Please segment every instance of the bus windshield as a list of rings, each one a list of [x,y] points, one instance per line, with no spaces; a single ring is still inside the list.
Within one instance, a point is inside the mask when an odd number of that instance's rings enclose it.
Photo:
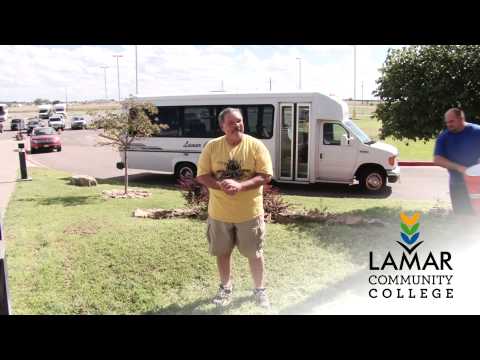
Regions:
[[[369,136],[359,127],[352,121],[352,120],[348,119],[344,121],[344,123],[348,128],[348,129],[352,131],[356,137],[362,141],[362,143],[369,145],[370,144],[372,144],[376,141],[371,140]]]

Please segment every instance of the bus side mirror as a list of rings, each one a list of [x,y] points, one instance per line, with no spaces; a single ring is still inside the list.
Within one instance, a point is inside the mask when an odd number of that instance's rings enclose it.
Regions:
[[[351,145],[351,141],[350,139],[352,138],[349,138],[348,134],[343,134],[341,137],[341,143],[340,141],[341,146],[349,146]]]

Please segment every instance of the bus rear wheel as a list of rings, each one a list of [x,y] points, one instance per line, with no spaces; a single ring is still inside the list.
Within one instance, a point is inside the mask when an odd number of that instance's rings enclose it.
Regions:
[[[181,163],[176,166],[175,171],[175,176],[178,180],[179,179],[183,177],[188,178],[193,178],[196,176],[196,172],[197,170],[195,165],[191,163]]]

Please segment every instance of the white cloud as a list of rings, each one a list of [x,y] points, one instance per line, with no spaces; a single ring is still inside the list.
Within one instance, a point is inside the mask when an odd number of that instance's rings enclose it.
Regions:
[[[269,78],[271,78],[273,91],[286,91],[296,89],[298,82],[298,57],[302,58],[302,89],[332,93],[345,98],[353,96],[353,49],[351,45],[305,46],[229,46],[169,45],[149,46],[138,46],[139,84],[140,92],[162,94],[187,92],[191,93],[218,90],[223,79],[225,90],[268,90]],[[118,98],[117,67],[114,54],[123,55],[119,60],[121,97],[135,93],[135,46],[112,47],[87,45],[77,47],[19,46],[0,46],[0,101],[25,101],[37,98],[64,99],[67,88],[69,100],[99,99],[104,97],[104,73],[100,66],[107,65],[107,85],[109,98]],[[361,83],[363,80],[365,98],[369,98],[385,55],[387,47],[363,46],[357,46],[357,97],[361,97]]]

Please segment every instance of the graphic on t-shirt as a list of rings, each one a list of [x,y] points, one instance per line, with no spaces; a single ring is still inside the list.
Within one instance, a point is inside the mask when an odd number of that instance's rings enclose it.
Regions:
[[[225,170],[220,170],[215,173],[216,180],[232,179],[237,180],[242,180],[251,177],[251,170],[247,169],[242,169],[241,163],[234,159],[230,159],[225,164]]]

